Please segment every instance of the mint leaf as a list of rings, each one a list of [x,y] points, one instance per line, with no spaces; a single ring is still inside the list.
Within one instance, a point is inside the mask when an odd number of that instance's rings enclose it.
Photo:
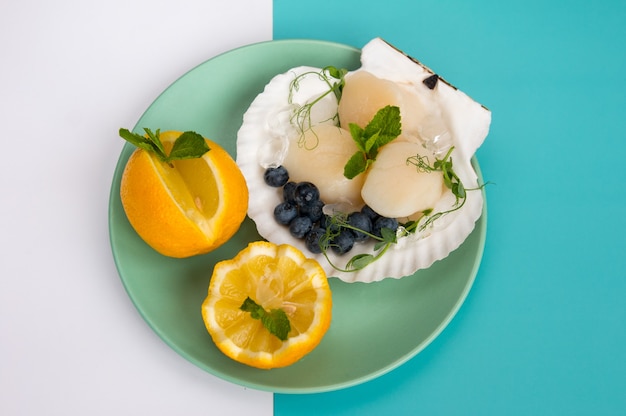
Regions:
[[[201,157],[205,153],[210,150],[204,138],[199,134],[191,131],[187,131],[177,138],[168,157],[168,161],[195,158]]]
[[[159,156],[160,160],[165,160],[166,156],[165,150],[160,139],[160,129],[157,129],[155,134],[150,129],[146,128],[144,128],[144,130],[148,138],[152,143],[158,150],[157,153]]]
[[[289,320],[285,312],[281,309],[273,309],[268,312],[249,297],[247,297],[239,308],[245,312],[250,312],[252,318],[261,320],[264,327],[271,333],[283,341],[287,339],[291,328]]]
[[[352,179],[361,173],[365,172],[375,160],[378,154],[379,148],[390,142],[396,138],[401,134],[401,118],[399,106],[386,106],[379,110],[364,129],[353,123],[348,124],[351,135],[359,150],[358,154],[352,156],[344,167],[344,176],[349,179]]]
[[[265,312],[265,310],[257,304],[248,296],[244,301],[240,307],[240,311],[241,310],[245,312],[250,312],[253,319],[261,319],[261,317]]]
[[[349,126],[349,130],[353,139],[357,146],[357,147],[361,152],[366,153],[365,142],[363,138],[363,134],[364,130],[361,127],[354,123],[350,123]]]
[[[175,141],[169,155],[167,155],[160,139],[160,128],[153,133],[149,128],[143,128],[146,134],[142,135],[130,132],[128,129],[120,128],[119,133],[120,137],[139,148],[153,153],[162,161],[171,164],[171,161],[176,160],[195,158],[199,158],[205,153],[210,150],[203,137],[197,133],[191,131],[187,131],[181,134]]]
[[[377,112],[370,123],[365,127],[364,136],[368,138],[377,135],[377,139],[376,143],[378,148],[390,142],[401,134],[401,119],[399,106],[386,106]]]
[[[356,152],[349,160],[344,167],[344,176],[348,179],[352,179],[362,172],[364,172],[367,168],[367,160],[363,152]]]
[[[289,320],[285,312],[281,309],[273,309],[261,318],[261,320],[265,328],[269,330],[272,334],[276,336],[282,341],[287,340],[289,333],[291,329]]]
[[[379,134],[376,131],[373,135],[365,140],[365,152],[371,155],[372,156],[376,156],[371,154],[374,150],[377,154]]]
[[[119,131],[120,138],[121,137],[135,146],[144,150],[151,152],[156,153],[160,158],[166,156],[162,151],[161,153],[159,146],[153,142],[150,138],[142,135],[130,132],[128,129],[121,128]]]

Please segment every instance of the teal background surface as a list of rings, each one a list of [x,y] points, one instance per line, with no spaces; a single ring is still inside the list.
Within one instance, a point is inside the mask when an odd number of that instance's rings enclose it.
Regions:
[[[345,43],[359,48],[378,35],[418,59],[492,111],[493,120],[489,136],[477,155],[485,179],[494,183],[487,188],[489,219],[484,258],[472,291],[456,317],[433,343],[403,366],[372,381],[348,389],[313,395],[274,395],[275,415],[383,415],[497,415],[626,415],[626,243],[626,185],[626,1],[440,1],[434,2],[389,0],[384,2],[363,0],[301,2],[274,0],[274,39],[309,38]]]

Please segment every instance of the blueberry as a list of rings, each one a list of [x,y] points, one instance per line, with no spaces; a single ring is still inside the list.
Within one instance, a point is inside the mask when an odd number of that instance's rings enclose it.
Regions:
[[[289,175],[286,169],[282,165],[277,167],[271,167],[266,169],[264,173],[264,179],[266,183],[270,186],[275,187],[280,187],[286,184],[289,179]]]
[[[288,202],[282,202],[275,207],[274,212],[274,216],[276,220],[279,224],[285,225],[289,224],[292,220],[298,216],[298,211],[296,206]]]
[[[379,217],[374,223],[372,230],[372,234],[373,234],[379,237],[382,237],[381,229],[385,228],[391,229],[394,233],[398,227],[398,221],[393,218],[383,217]]]
[[[370,206],[366,205],[361,209],[361,212],[369,217],[373,225],[373,223],[381,216],[373,210]]]
[[[285,202],[289,202],[295,204],[295,189],[297,185],[294,181],[289,181],[284,185],[283,190],[283,199]]]
[[[322,228],[318,226],[315,226],[306,234],[305,239],[305,243],[308,250],[313,253],[317,254],[322,252],[322,249],[320,245],[320,239],[324,236],[326,231]]]
[[[289,230],[292,236],[299,239],[304,238],[307,233],[312,229],[313,224],[310,218],[305,216],[298,216],[292,220],[289,224]]]
[[[372,229],[372,222],[369,217],[365,214],[361,212],[354,212],[349,215],[347,220],[348,224],[362,231],[353,230],[355,241],[360,242],[367,240],[370,236],[364,233],[371,233]]]
[[[350,251],[353,247],[355,242],[354,233],[349,229],[343,229],[340,233],[332,239],[331,247],[334,252],[339,255],[344,254]]]
[[[307,205],[300,206],[300,214],[305,215],[311,218],[312,222],[319,222],[324,215],[323,210],[324,203],[318,199],[313,202]]]
[[[295,200],[297,204],[301,207],[305,205],[309,205],[320,199],[319,198],[320,194],[318,188],[313,184],[309,182],[301,182],[296,185],[295,191]]]
[[[339,226],[331,221],[331,216],[325,215],[324,215],[320,218],[319,223],[320,227],[324,229],[329,229],[327,228],[331,227],[331,231],[336,232],[340,231],[339,230]]]

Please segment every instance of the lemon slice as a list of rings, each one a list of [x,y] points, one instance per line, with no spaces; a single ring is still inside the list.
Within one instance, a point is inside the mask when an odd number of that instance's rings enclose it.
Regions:
[[[305,257],[301,251],[289,245],[278,245],[268,242],[260,241],[251,243],[234,258],[220,262],[215,266],[209,287],[208,295],[202,306],[202,314],[206,327],[217,347],[226,355],[234,360],[257,368],[268,369],[291,365],[313,350],[320,342],[330,326],[332,305],[331,293],[325,272],[317,261]],[[268,311],[279,309],[285,312],[290,324],[290,330],[286,339],[282,340],[267,329],[259,319],[253,318],[251,313],[243,311],[240,307],[248,297]]]

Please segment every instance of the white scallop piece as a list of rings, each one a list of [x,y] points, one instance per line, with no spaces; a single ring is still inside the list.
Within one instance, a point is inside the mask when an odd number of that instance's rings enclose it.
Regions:
[[[389,278],[402,278],[429,267],[436,261],[443,259],[460,246],[473,230],[483,210],[482,191],[469,191],[463,207],[436,220],[433,225],[424,231],[401,238],[377,261],[358,271],[350,272],[338,272],[322,254],[314,255],[307,250],[304,242],[291,236],[287,227],[278,225],[273,216],[273,208],[282,201],[282,190],[265,185],[259,153],[271,141],[288,142],[288,138],[299,133],[290,124],[276,121],[290,119],[283,114],[321,95],[329,86],[317,77],[309,77],[293,95],[290,103],[290,86],[295,77],[309,71],[318,72],[322,69],[303,66],[294,68],[273,78],[251,104],[245,114],[237,138],[237,162],[248,183],[250,201],[247,215],[255,222],[259,235],[275,244],[290,244],[320,262],[329,277],[336,277],[346,282],[374,282]],[[440,114],[442,118],[435,123],[445,126],[448,144],[455,147],[452,155],[455,171],[467,189],[479,187],[478,178],[471,164],[471,158],[487,136],[491,120],[490,111],[441,78],[432,91],[422,81],[435,73],[378,37],[363,46],[360,69],[379,77],[399,83],[419,96],[434,114]],[[335,113],[338,105],[332,93],[318,105],[312,121],[313,125],[332,122],[327,115]],[[327,255],[333,264],[343,267],[352,256],[362,253],[373,253],[373,243],[358,244],[346,255],[338,256],[330,251]],[[434,208],[434,212],[448,211],[453,205],[456,198],[447,190]],[[287,149],[278,149],[275,164],[280,164]],[[267,165],[267,154],[262,162]]]

